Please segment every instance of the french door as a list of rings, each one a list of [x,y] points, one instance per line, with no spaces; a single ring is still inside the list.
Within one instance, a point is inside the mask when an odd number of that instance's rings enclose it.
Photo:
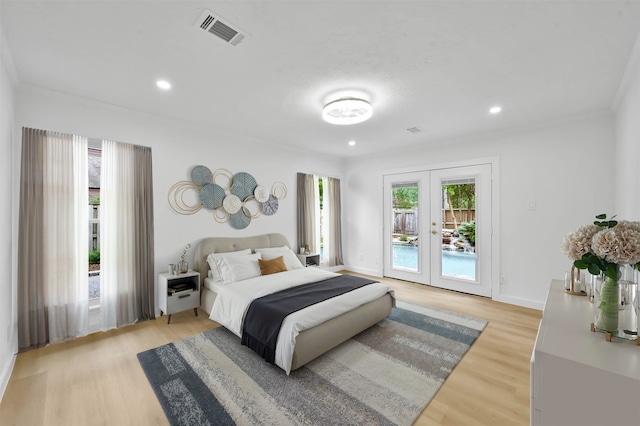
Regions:
[[[478,165],[446,168],[404,173],[389,174],[384,176],[384,247],[384,275],[390,277],[483,296],[491,297],[492,281],[492,242],[491,163]]]

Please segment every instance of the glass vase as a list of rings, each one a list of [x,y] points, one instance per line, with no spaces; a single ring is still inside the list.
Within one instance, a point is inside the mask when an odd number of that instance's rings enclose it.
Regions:
[[[620,294],[618,280],[603,276],[599,281],[596,292],[594,304],[595,308],[595,330],[615,335],[617,334],[618,326]]]
[[[594,292],[594,325],[596,331],[607,333],[620,338],[634,340],[638,337],[638,279],[634,268],[627,266],[621,266],[616,280],[602,275],[595,279]]]
[[[179,263],[179,267],[180,273],[184,273],[188,272],[188,262],[185,260],[181,260]]]
[[[621,270],[619,282],[620,299],[619,314],[618,336],[625,339],[635,340],[638,336],[638,279],[637,270],[631,266],[625,265]]]

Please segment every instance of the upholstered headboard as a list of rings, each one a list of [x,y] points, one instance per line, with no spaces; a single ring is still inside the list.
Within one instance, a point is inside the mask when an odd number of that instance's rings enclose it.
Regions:
[[[256,236],[232,238],[234,237],[212,237],[203,239],[196,247],[194,253],[194,269],[200,273],[201,285],[208,274],[209,268],[207,261],[208,255],[212,253],[218,253],[236,251],[249,248],[251,249],[286,246],[291,247],[288,241],[284,235],[277,233],[272,233]]]

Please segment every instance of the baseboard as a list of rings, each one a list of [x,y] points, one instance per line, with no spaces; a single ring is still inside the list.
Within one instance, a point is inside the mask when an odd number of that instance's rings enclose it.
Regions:
[[[540,302],[531,300],[508,296],[500,295],[492,296],[492,300],[496,301],[524,307],[534,309],[540,310],[544,310],[544,302]]]
[[[362,274],[369,275],[376,277],[382,277],[381,273],[377,270],[373,270],[365,268],[355,267],[351,265],[343,265],[342,269]]]
[[[16,354],[13,354],[10,361],[5,366],[0,377],[0,403],[2,400],[5,392],[9,382],[15,364],[16,358]]]

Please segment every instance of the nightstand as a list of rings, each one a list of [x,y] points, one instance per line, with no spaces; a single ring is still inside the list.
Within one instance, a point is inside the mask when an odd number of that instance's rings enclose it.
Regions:
[[[159,305],[161,312],[161,316],[166,313],[168,317],[167,323],[169,324],[171,319],[171,314],[193,308],[196,317],[197,315],[197,309],[200,303],[200,273],[191,270],[185,273],[174,275],[167,272],[159,274],[158,279]]]
[[[305,266],[319,266],[320,264],[320,255],[318,254],[296,254],[296,255],[304,267]]]

